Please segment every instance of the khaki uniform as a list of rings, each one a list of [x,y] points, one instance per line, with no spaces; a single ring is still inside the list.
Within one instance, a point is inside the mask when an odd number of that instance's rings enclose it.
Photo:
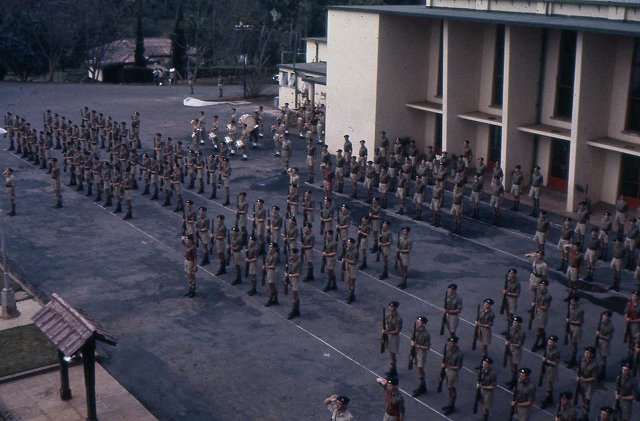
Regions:
[[[454,351],[449,350],[451,349],[447,349],[446,357],[444,360],[445,368],[446,384],[449,389],[453,389],[457,388],[458,384],[459,376],[459,371],[463,365],[463,357],[462,353],[457,345]]]
[[[622,397],[626,397],[635,396],[637,389],[638,385],[638,381],[633,375],[629,374],[629,375],[623,378],[620,374],[616,379],[616,386],[618,394]],[[621,411],[620,416],[621,421],[630,421],[631,419],[633,398],[632,400],[620,399],[620,407]]]
[[[535,303],[535,311],[534,326],[538,329],[546,329],[548,313],[548,307],[551,305],[552,297],[548,291],[543,292],[538,292]],[[546,307],[543,310],[542,306]]]
[[[521,382],[523,381],[518,380],[517,388],[517,392],[515,394],[515,401],[518,403],[534,402],[535,400],[536,387],[529,378],[526,383]],[[518,406],[516,409],[516,416],[518,421],[529,421],[529,414],[531,406],[526,407],[522,406]]]
[[[455,294],[448,294],[446,304],[447,315],[446,317],[448,329],[452,334],[456,332],[459,322],[459,313],[462,309],[462,298]],[[448,313],[453,310],[453,311],[457,310],[458,312],[454,314]]]
[[[582,380],[578,382],[580,382],[580,393],[584,400],[591,400],[593,392],[595,382],[597,378],[599,371],[599,367],[595,359],[588,360],[583,358],[580,362],[579,366],[578,371],[579,376],[586,378],[595,378],[591,381],[586,381]]]
[[[486,309],[482,308],[480,312],[478,320],[479,324],[489,325],[490,327],[478,327],[479,338],[483,346],[488,346],[491,342],[492,330],[491,326],[493,326],[494,321],[495,317],[495,313],[490,308]]]
[[[387,349],[389,353],[397,354],[399,350],[399,344],[400,332],[402,328],[403,321],[401,316],[396,313],[395,315],[391,314],[387,314],[386,319],[386,330],[395,330],[399,331],[395,334],[388,334],[388,344]]]

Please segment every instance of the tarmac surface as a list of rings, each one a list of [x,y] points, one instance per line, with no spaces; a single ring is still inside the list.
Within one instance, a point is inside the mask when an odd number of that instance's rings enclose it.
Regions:
[[[283,295],[280,281],[280,306],[265,308],[266,286],[254,297],[247,296],[248,282],[232,287],[233,271],[219,277],[214,275],[219,261],[198,269],[198,297],[189,300],[181,295],[186,291],[180,235],[182,215],[165,208],[134,191],[134,219],[127,221],[70,187],[63,187],[63,209],[56,210],[48,176],[18,156],[2,150],[0,165],[16,169],[17,217],[1,217],[12,271],[44,299],[55,292],[99,321],[119,339],[117,347],[100,347],[104,367],[159,420],[308,420],[329,418],[321,400],[334,393],[350,396],[349,407],[358,420],[380,419],[384,412],[384,393],[374,380],[387,370],[387,357],[379,353],[381,309],[391,300],[398,300],[404,321],[398,368],[407,409],[406,420],[443,419],[463,420],[470,417],[481,350],[470,351],[476,307],[486,296],[495,299],[496,321],[489,353],[494,358],[500,387],[495,394],[492,419],[506,419],[512,394],[502,386],[510,378],[501,365],[506,319],[498,314],[505,271],[517,267],[523,291],[519,301],[519,314],[526,318],[530,297],[527,285],[531,266],[524,254],[535,250],[532,238],[536,223],[526,209],[516,213],[505,210],[499,227],[491,224],[490,210],[484,203],[480,221],[464,218],[460,235],[449,233],[450,217],[443,214],[443,227],[437,228],[387,210],[395,236],[402,225],[410,225],[413,245],[407,290],[398,290],[399,274],[390,267],[390,280],[378,281],[381,266],[370,253],[366,270],[358,271],[355,304],[346,305],[346,284],[338,282],[339,292],[322,293],[325,277],[319,273],[321,244],[316,223],[315,282],[301,284],[301,317],[288,322],[289,298]],[[135,110],[140,112],[143,149],[149,150],[154,132],[185,142],[190,142],[190,121],[203,109],[209,122],[215,112],[225,126],[234,105],[240,114],[253,111],[258,105],[238,101],[200,108],[182,106],[189,89],[185,86],[52,85],[0,83],[0,110],[26,117],[37,128],[42,127],[42,113],[46,108],[79,122],[81,107],[86,106],[125,122]],[[601,310],[613,310],[615,329],[607,371],[607,382],[594,393],[591,415],[603,404],[613,405],[613,380],[624,357],[622,309],[635,285],[630,272],[624,270],[621,294],[606,290],[612,278],[608,263],[598,262],[594,283],[581,282],[581,304],[586,313],[582,346],[591,346]],[[209,218],[222,213],[231,227],[235,195],[246,190],[250,206],[261,196],[268,206],[285,206],[287,177],[281,174],[282,162],[274,157],[268,132],[258,149],[250,151],[249,162],[232,159],[232,207],[222,207],[222,199],[211,200],[190,190],[184,197],[208,208]],[[444,338],[438,332],[445,287],[455,281],[465,305],[458,333],[465,358],[458,394],[457,411],[446,418],[439,409],[447,403],[447,393],[435,393]],[[417,373],[407,371],[412,321],[420,314],[428,317],[433,346],[427,361],[427,394],[415,399],[409,396],[417,384]],[[547,334],[563,335],[568,283],[558,271],[549,271],[553,298]],[[334,207],[348,202],[353,214],[351,236],[369,205],[349,198],[347,182],[344,195],[334,194]],[[537,381],[542,352],[530,353],[536,331],[528,331],[522,366],[533,368],[532,381]],[[293,135],[293,165],[300,167],[302,180],[306,179],[304,142]],[[547,244],[547,259],[550,268],[558,267],[558,228],[555,224]],[[575,389],[576,372],[561,365],[556,392]],[[552,420],[556,407],[544,409],[533,407],[531,420]],[[215,100],[215,88],[196,86],[196,99]],[[266,129],[273,123],[275,113],[270,97],[260,101],[267,111]],[[322,198],[319,167],[315,185],[310,186],[317,205]],[[238,87],[227,87],[224,94],[239,95]],[[569,358],[569,349],[558,343],[564,359]],[[6,195],[0,192],[0,203],[6,203]],[[444,209],[448,209],[451,195],[447,195]],[[68,183],[68,174],[62,173],[63,183]],[[538,403],[545,393],[538,390]],[[551,216],[559,223],[561,214]]]

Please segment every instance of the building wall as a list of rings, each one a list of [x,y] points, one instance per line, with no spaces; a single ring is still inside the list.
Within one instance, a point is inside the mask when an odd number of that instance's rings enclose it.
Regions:
[[[322,41],[310,39],[306,41],[306,63],[319,62],[327,62],[327,43]]]
[[[329,147],[329,151],[333,152],[342,146],[344,134],[349,134],[352,139],[365,139],[367,148],[373,152],[373,142],[376,137],[376,126],[375,117],[377,113],[378,101],[383,99],[378,97],[378,73],[380,24],[381,18],[379,14],[330,10],[328,14],[328,51],[327,68],[326,143]]]

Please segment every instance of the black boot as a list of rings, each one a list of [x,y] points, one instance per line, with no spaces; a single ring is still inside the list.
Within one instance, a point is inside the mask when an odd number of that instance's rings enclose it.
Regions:
[[[16,211],[15,210],[16,206],[15,204],[11,204],[11,209],[9,213],[7,214],[10,216],[14,216],[16,215]]]
[[[132,210],[129,208],[123,219],[125,220],[132,219]]]
[[[303,282],[307,282],[312,281],[316,278],[314,278],[313,269],[312,267],[308,267],[307,272],[307,274],[303,281]]]
[[[151,200],[157,200],[158,198],[158,192],[157,188],[154,192],[154,193],[150,199]]]
[[[192,293],[194,288],[191,286],[190,285],[186,293],[183,294],[183,296],[188,297],[192,297]]]
[[[118,201],[116,206],[116,210],[115,208],[114,213],[121,213],[122,211],[121,203],[122,202]]]
[[[337,291],[337,287],[335,273],[332,271],[331,270],[330,277],[330,283],[331,281],[330,289],[332,290]]]
[[[197,194],[203,194],[204,192],[204,188],[203,184],[200,184]]]
[[[565,266],[566,264],[566,259],[562,258],[560,266],[555,269],[562,272],[564,272],[566,268]]]
[[[416,397],[421,395],[427,392],[426,384],[425,383],[424,379],[421,379],[419,384],[417,388],[412,392],[412,397]]]
[[[234,280],[231,284],[232,285],[233,285],[241,284],[241,269],[239,265],[237,265],[235,266],[236,270],[236,276]]]
[[[227,194],[225,197],[225,201],[223,202],[223,206],[229,206],[230,204],[229,197]]]
[[[91,184],[88,185],[87,194],[86,192],[85,196],[89,197],[87,196],[92,196],[93,194],[93,185]]]
[[[214,199],[218,198],[216,196],[216,189],[213,189],[210,196],[209,195],[209,199]]]
[[[347,299],[347,304],[352,304],[355,300],[355,295],[353,290],[350,290]]]
[[[207,253],[205,253],[203,258],[200,264],[202,266],[204,266],[210,263],[209,256],[209,254]]]
[[[256,284],[255,280],[252,280],[251,283],[251,287],[247,292],[248,295],[251,296],[255,295],[257,292],[256,288]]]
[[[384,374],[388,377],[397,377],[398,375],[397,369],[395,363],[394,363],[390,365],[390,369]]]
[[[455,411],[455,403],[456,399],[457,398],[453,397],[451,398],[450,399],[450,403],[449,405],[443,412],[444,415],[449,415]]]
[[[331,290],[332,289],[331,287],[332,285],[330,273],[332,272],[329,272],[329,274],[326,285],[325,286],[323,289],[323,292],[327,292]]]
[[[554,402],[552,394],[552,392],[548,391],[547,391],[545,395],[545,397],[541,404],[541,408],[544,409],[553,404]]]
[[[105,207],[111,207],[112,205],[112,200],[111,196],[107,196],[104,206]]]
[[[187,188],[189,189],[193,189],[195,187],[194,184],[194,179],[190,179],[189,184]]]
[[[362,270],[367,269],[367,265],[366,254],[363,253],[363,256],[361,264],[359,267],[359,270]]]
[[[149,185],[145,185],[145,187],[142,194],[144,197],[144,195],[148,195],[150,194],[149,189]]]
[[[402,276],[402,280],[401,281],[397,286],[399,288],[404,290],[407,286],[407,278],[406,276]]]
[[[102,200],[102,192],[99,190],[98,189],[97,195],[94,201],[97,202],[101,202]]]
[[[388,266],[386,265],[383,266],[383,271],[381,275],[379,276],[379,280],[384,280],[388,278]]]
[[[513,389],[515,386],[517,382],[518,370],[518,365],[514,365],[513,368],[511,379],[510,381],[506,383],[506,385],[509,389]]]
[[[226,263],[223,254],[219,254],[219,258],[220,264],[219,269],[216,273],[215,275],[218,276],[225,274],[226,274]]]
[[[170,206],[171,204],[170,196],[166,195],[165,198],[163,205],[162,205],[163,207]]]
[[[293,303],[292,309],[288,316],[287,317],[288,320],[290,320],[301,315],[299,308],[299,302],[295,302],[297,303]]]
[[[56,203],[56,205],[54,205],[54,208],[58,209],[63,207],[62,204],[62,203],[61,199],[58,199]]]

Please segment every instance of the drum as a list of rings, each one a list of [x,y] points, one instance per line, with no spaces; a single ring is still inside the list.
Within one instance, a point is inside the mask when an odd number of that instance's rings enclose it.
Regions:
[[[224,139],[226,144],[229,145],[233,143],[233,139],[231,137],[227,136],[226,135]]]
[[[241,149],[245,146],[245,142],[241,139],[240,139],[235,142],[235,144],[237,149]]]
[[[212,141],[216,141],[217,139],[217,135],[215,133],[211,132],[209,133],[209,137]]]

